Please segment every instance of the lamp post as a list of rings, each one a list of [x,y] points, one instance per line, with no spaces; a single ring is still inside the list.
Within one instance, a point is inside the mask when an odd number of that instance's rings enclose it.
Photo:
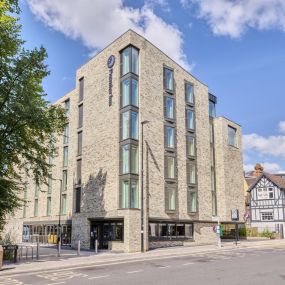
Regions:
[[[60,181],[60,191],[59,195],[60,193],[59,206],[59,215],[58,224],[57,235],[58,239],[57,243],[59,244],[59,241],[62,245],[61,234],[61,210],[62,198],[62,194],[63,180],[61,179],[53,179],[56,180]]]
[[[145,124],[149,123],[150,122],[146,120],[141,122],[141,252],[144,252],[144,191],[143,193],[144,179],[143,161],[144,145],[144,137],[143,129]]]

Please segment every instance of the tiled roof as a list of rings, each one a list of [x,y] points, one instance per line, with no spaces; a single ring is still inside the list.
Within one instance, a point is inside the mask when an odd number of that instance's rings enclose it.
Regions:
[[[256,178],[250,177],[252,178],[246,178],[246,180],[248,184],[249,188],[247,191],[250,192],[261,179],[263,177],[265,177],[273,183],[278,187],[283,190],[285,190],[285,179],[282,178],[282,177],[272,174],[268,174],[270,173],[263,172],[263,174]]]

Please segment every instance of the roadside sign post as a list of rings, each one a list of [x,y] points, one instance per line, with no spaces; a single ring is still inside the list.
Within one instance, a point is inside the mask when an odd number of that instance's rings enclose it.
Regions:
[[[234,220],[235,224],[235,243],[237,247],[238,239],[239,239],[238,236],[238,223],[237,223],[239,220],[239,210],[237,209],[232,209],[231,212],[231,218],[233,222]]]

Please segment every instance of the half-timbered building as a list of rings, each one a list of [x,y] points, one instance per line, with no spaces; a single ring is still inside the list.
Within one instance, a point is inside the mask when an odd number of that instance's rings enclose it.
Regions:
[[[257,227],[260,232],[265,230],[274,231],[281,233],[283,233],[283,230],[285,222],[285,181],[282,177],[264,172],[260,172],[253,183],[251,185],[248,190],[249,194],[250,216],[250,223],[251,227]]]

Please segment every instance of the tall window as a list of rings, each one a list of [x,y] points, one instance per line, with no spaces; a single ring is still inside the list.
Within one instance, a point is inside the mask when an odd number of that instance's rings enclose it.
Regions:
[[[121,181],[120,198],[120,208],[139,208],[139,199],[138,184],[138,180],[123,180]]]
[[[38,199],[35,199],[34,202],[34,216],[37,217],[38,215]]]
[[[68,144],[69,138],[69,124],[66,124],[65,126],[64,133],[63,142],[64,144]]]
[[[134,111],[127,111],[121,114],[122,118],[122,140],[124,140],[130,138],[134,139],[138,139],[138,113]]]
[[[190,156],[194,157],[195,155],[195,139],[193,135],[188,135],[187,134],[186,139],[187,155]]]
[[[48,178],[48,194],[51,194],[52,190],[52,178],[50,175]]]
[[[82,155],[82,131],[80,132],[78,132],[78,156]]]
[[[130,156],[130,145],[128,144],[124,145],[123,145],[121,149],[122,153],[121,162],[122,163],[121,170],[122,174],[126,174],[129,173],[130,168],[129,164]]]
[[[172,119],[173,121],[174,117],[174,99],[170,97],[166,96],[164,98],[164,105],[165,103],[164,110],[164,114],[167,119]]]
[[[68,148],[66,145],[63,149],[63,166],[66,167],[67,167],[68,163]]]
[[[66,214],[67,206],[67,196],[66,194],[62,194],[61,209],[61,214],[64,215]]]
[[[188,83],[186,83],[185,86],[185,91],[186,103],[193,104],[194,104],[193,86],[192,84]]]
[[[122,51],[121,56],[121,74],[122,76],[130,72],[134,73],[134,74],[138,75],[139,71],[139,61],[138,50],[135,48],[131,46]]]
[[[137,79],[135,79],[131,77],[131,78],[124,79],[121,83],[121,106],[122,108],[126,106],[131,105],[137,107],[138,107],[138,83]]]
[[[188,161],[187,161],[187,180],[189,184],[195,184],[196,182],[196,168],[194,162]]]
[[[80,78],[82,79],[79,79],[79,102],[83,101],[84,95],[84,78]]]
[[[170,179],[174,179],[175,177],[175,157],[171,156],[166,156],[165,159],[165,165],[166,169],[165,170],[166,178]]]
[[[213,118],[216,117],[216,112],[215,103],[213,101],[209,100],[209,116]]]
[[[65,109],[66,115],[69,115],[70,107],[70,100],[68,99],[64,102],[65,106]]]
[[[176,191],[175,186],[169,185],[167,185],[165,189],[166,189],[165,194],[166,195],[165,199],[166,207],[166,211],[175,211],[176,209]]]
[[[189,109],[186,109],[186,124],[188,129],[192,129],[193,131],[194,127],[194,111]]]
[[[121,182],[122,184],[121,188],[120,207],[123,208],[128,208],[129,206],[129,180],[125,180]]]
[[[135,145],[131,145],[131,173],[139,174],[138,173],[138,147]]]
[[[165,137],[166,147],[170,148],[174,148],[174,128],[169,126],[166,126],[165,129]]]
[[[81,184],[82,180],[82,160],[80,159],[78,160],[77,161],[77,184]]]
[[[50,216],[51,214],[51,197],[47,197],[47,216]]]
[[[83,105],[82,103],[79,107],[79,117],[78,124],[78,128],[82,128],[83,124]]]
[[[76,200],[75,203],[75,212],[78,213],[80,212],[81,198],[81,187],[77,187],[75,191],[76,191],[75,200]]]
[[[66,191],[67,189],[67,179],[68,175],[67,174],[67,170],[63,170],[62,185],[62,191]]]
[[[138,186],[138,182],[137,180],[133,180],[131,181],[130,202],[130,208],[139,208],[139,197]]]
[[[164,88],[169,91],[173,91],[174,89],[174,85],[173,70],[166,68],[164,68]]]
[[[232,146],[237,147],[236,129],[230,126],[228,126],[228,144]]]
[[[193,189],[189,189],[188,192],[188,211],[189,213],[193,213],[197,212],[197,192],[192,190]]]

